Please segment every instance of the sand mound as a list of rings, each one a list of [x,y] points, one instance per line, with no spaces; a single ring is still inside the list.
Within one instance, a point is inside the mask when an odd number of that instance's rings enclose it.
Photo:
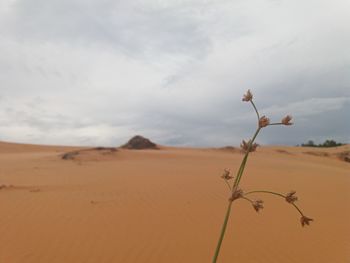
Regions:
[[[5,189],[11,189],[15,187],[12,185],[7,185],[3,184],[1,185],[0,186],[0,190]]]
[[[279,153],[287,154],[291,154],[291,153],[285,150],[281,149],[276,149],[275,151]]]
[[[302,153],[306,154],[319,157],[328,157],[332,159],[337,159],[346,162],[350,162],[350,151],[349,151],[347,146],[345,147],[338,147],[333,149],[329,149],[328,152],[315,150],[311,151],[304,152]]]
[[[41,190],[42,189],[31,186],[19,186],[15,185],[17,186],[10,184],[1,184],[0,187],[0,191],[11,190],[28,190],[30,192],[40,192]]]
[[[66,160],[100,160],[105,158],[102,158],[108,156],[106,155],[111,155],[117,151],[117,149],[116,148],[108,147],[97,147],[95,148],[85,149],[68,152],[61,155],[61,159]]]
[[[137,150],[142,149],[158,149],[157,145],[148,139],[143,137],[139,135],[135,135],[137,136],[132,137],[127,143],[122,146],[121,147],[125,149],[133,149]]]
[[[304,152],[304,154],[307,154],[320,157],[329,157],[330,155],[329,153],[325,152],[318,152],[314,151],[310,151],[308,152]]]
[[[240,152],[240,149],[237,148],[232,146],[223,146],[225,147],[217,148],[216,149],[221,151],[235,153]]]
[[[346,162],[350,162],[350,151],[343,151],[345,152],[341,152],[337,154],[337,157],[342,160]]]
[[[75,152],[70,152],[63,154],[61,158],[64,160],[74,160],[77,155],[79,155],[79,151],[73,151]]]

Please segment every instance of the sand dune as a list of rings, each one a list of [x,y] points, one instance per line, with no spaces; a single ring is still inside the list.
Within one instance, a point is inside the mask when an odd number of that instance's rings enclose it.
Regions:
[[[162,147],[158,150],[131,150],[119,149],[111,154],[105,154],[99,150],[84,151],[78,159],[62,160],[63,153],[82,150],[78,147],[42,146],[0,143],[0,215],[0,263],[11,263],[116,262],[210,262],[217,240],[227,204],[228,192],[220,176],[225,167],[236,171],[243,156],[237,149],[197,149]],[[234,203],[233,209],[219,262],[276,263],[324,262],[341,263],[350,261],[350,213],[348,207],[350,199],[350,164],[338,156],[350,151],[348,145],[329,149],[275,146],[259,148],[250,158],[242,184],[243,190],[268,189],[284,192],[295,189],[299,198],[298,203],[314,221],[310,227],[301,228],[298,214],[287,203],[272,196],[258,196],[265,200],[265,209],[258,215],[244,199]]]

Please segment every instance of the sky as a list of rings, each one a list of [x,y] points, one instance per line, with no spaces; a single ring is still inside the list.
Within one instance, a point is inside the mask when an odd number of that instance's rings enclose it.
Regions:
[[[350,1],[346,0],[226,0],[190,0],[184,1],[162,0],[0,0],[0,141],[57,145],[119,146],[134,135],[140,134],[159,144],[177,146],[216,147],[239,144],[241,140],[250,138],[256,129],[256,116],[250,104],[242,102],[242,95],[250,88],[260,113],[267,116],[274,122],[289,114],[293,116],[294,126],[273,126],[263,129],[257,140],[260,144],[278,144],[295,145],[311,140],[321,144],[326,138],[350,144]]]

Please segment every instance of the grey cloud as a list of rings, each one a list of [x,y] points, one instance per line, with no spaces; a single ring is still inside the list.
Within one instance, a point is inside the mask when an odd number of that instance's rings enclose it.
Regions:
[[[175,9],[170,7],[152,6],[144,4],[140,1],[131,2],[121,1],[51,1],[36,0],[32,1],[17,1],[14,8],[14,18],[11,23],[18,39],[64,43],[71,42],[84,46],[91,46],[100,45],[105,46],[117,52],[123,52],[132,57],[136,55],[151,56],[155,54],[167,53],[194,56],[203,56],[210,46],[210,40],[201,30],[200,21],[184,8]]]
[[[5,0],[0,6],[0,80],[2,84],[0,95],[0,139],[16,141],[54,144],[115,145],[121,144],[134,134],[142,134],[162,144],[202,146],[219,146],[239,143],[242,138],[247,138],[255,130],[256,118],[250,105],[241,101],[241,96],[248,88],[252,90],[259,110],[274,119],[279,119],[286,114],[293,114],[296,124],[291,127],[277,127],[261,133],[260,143],[281,143],[296,144],[311,139],[320,140],[331,137],[340,141],[349,141],[350,128],[346,118],[349,111],[350,83],[350,51],[350,19],[342,2],[296,1],[292,2],[274,1],[143,1],[67,1],[19,0],[15,2]]]

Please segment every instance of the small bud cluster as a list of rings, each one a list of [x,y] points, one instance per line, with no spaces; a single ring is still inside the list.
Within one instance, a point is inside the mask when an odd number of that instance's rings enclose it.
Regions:
[[[261,210],[259,209],[263,209],[264,208],[263,203],[264,203],[263,200],[259,200],[261,199],[254,201],[252,203],[253,207],[257,213],[258,212]]]
[[[250,90],[249,89],[246,93],[246,94],[243,95],[242,101],[246,101],[247,102],[252,101],[253,97],[253,96]]]
[[[298,199],[298,197],[293,195],[296,194],[296,191],[291,191],[286,195],[285,200],[289,203],[293,203],[297,201]]]
[[[314,220],[303,215],[302,216],[300,220],[302,226],[304,227],[305,225],[309,225],[311,221],[315,221]]]
[[[245,140],[242,140],[241,146],[240,144],[242,150],[245,152],[252,152],[256,151],[256,149],[259,145],[257,143],[253,143],[250,147],[249,149],[249,145],[251,144],[251,140],[250,140],[246,142]]]
[[[231,197],[230,195],[229,201],[233,202],[233,201],[242,197],[243,197],[243,190],[242,190],[238,188],[236,189],[233,191],[232,190]]]
[[[265,116],[262,116],[259,120],[259,127],[262,128],[263,128],[269,125],[270,123],[270,119]]]
[[[285,125],[291,125],[294,123],[289,122],[292,120],[292,116],[288,115],[284,117],[281,121],[282,124]]]
[[[220,177],[223,178],[225,180],[229,180],[235,177],[231,176],[231,171],[229,169],[225,169],[222,176]]]

